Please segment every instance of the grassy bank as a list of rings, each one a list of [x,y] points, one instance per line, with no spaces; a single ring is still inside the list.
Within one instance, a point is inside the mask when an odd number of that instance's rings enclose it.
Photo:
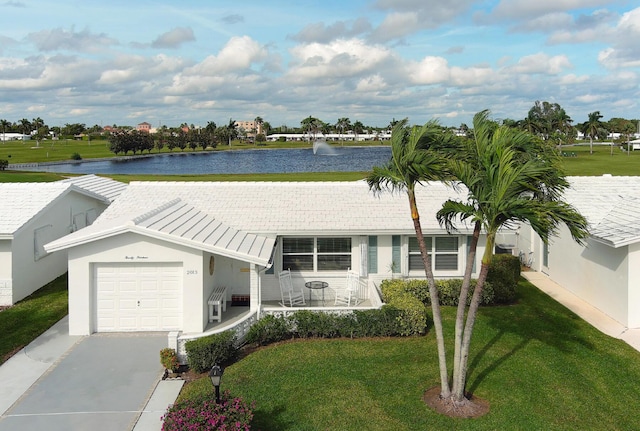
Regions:
[[[65,274],[45,286],[13,306],[0,312],[0,361],[0,365],[4,362],[14,353],[28,344],[62,318],[68,313],[67,275]]]
[[[469,420],[453,419],[437,414],[426,407],[421,398],[425,390],[437,384],[438,365],[434,333],[419,338],[352,340],[318,340],[278,344],[258,350],[225,370],[221,389],[230,389],[233,395],[256,401],[255,428],[267,430],[315,430],[319,429],[362,430],[414,430],[421,429],[454,430],[577,430],[593,429],[622,430],[640,429],[640,417],[629,412],[640,390],[640,354],[624,343],[604,335],[527,282],[520,283],[520,302],[513,306],[484,308],[480,311],[472,344],[468,390],[491,403],[490,413],[482,418]],[[182,399],[201,393],[213,394],[211,383],[207,377],[184,387]],[[445,326],[451,332],[456,309],[444,307]]]

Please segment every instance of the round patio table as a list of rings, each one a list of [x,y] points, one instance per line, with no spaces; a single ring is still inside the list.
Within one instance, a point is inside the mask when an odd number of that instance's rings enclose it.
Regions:
[[[323,305],[325,304],[325,300],[324,295],[325,290],[328,286],[328,283],[324,281],[320,281],[316,280],[317,281],[310,281],[305,283],[305,287],[309,289],[309,301],[311,304],[312,290],[316,289],[320,289],[322,292],[322,301]]]

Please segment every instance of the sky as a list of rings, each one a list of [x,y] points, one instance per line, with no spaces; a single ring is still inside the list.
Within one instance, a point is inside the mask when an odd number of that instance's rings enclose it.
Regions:
[[[273,0],[157,1],[135,0],[0,0],[0,118],[14,122],[41,117],[49,127],[69,123],[135,125],[146,120],[154,126],[187,124],[206,125],[210,120],[221,126],[232,120],[252,120],[259,116],[276,128],[281,126],[296,127],[309,115],[334,125],[341,116],[375,127],[385,127],[393,120],[408,118],[413,125],[435,119],[447,126],[471,125],[474,113],[489,108],[494,119],[523,119],[536,100],[559,103],[577,124],[586,121],[589,112],[598,111],[605,117],[640,118],[640,6],[637,1],[617,0]]]

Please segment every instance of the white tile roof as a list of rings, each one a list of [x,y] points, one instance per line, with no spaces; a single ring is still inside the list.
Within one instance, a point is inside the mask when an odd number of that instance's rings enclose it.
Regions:
[[[598,177],[568,177],[571,186],[565,193],[565,199],[584,215],[589,223],[591,234],[595,239],[614,247],[619,247],[640,241],[640,224],[638,220],[638,214],[640,214],[640,177],[616,176],[602,176]]]
[[[127,189],[99,218],[94,224],[107,223],[111,220],[134,214],[142,208],[152,208],[178,198],[233,228],[258,234],[281,235],[306,234],[370,234],[374,232],[399,234],[414,232],[406,192],[397,193],[383,192],[375,195],[364,181],[351,182],[132,182]],[[429,183],[417,189],[417,197],[424,233],[443,232],[435,218],[435,214],[445,200],[467,196],[441,183]]]
[[[108,220],[100,224],[94,224],[50,243],[44,246],[49,251],[55,251],[107,237],[127,232],[133,232],[200,249],[249,262],[265,265],[269,262],[275,242],[275,236],[257,235],[235,229],[225,225],[211,216],[184,202],[176,199],[132,218],[124,217]]]
[[[21,227],[41,212],[52,202],[67,192],[72,186],[69,184],[55,182],[51,183],[0,183],[0,235],[12,235]]]
[[[108,202],[113,202],[126,188],[128,184],[111,179],[90,174],[66,179],[60,181],[60,182],[73,184],[80,188],[102,196],[108,200]]]

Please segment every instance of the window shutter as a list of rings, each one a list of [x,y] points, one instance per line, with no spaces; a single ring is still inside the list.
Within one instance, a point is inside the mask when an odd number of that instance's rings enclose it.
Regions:
[[[368,273],[374,274],[378,273],[378,257],[377,242],[378,236],[368,236]]]
[[[392,238],[392,273],[401,273],[401,236],[395,234]]]

